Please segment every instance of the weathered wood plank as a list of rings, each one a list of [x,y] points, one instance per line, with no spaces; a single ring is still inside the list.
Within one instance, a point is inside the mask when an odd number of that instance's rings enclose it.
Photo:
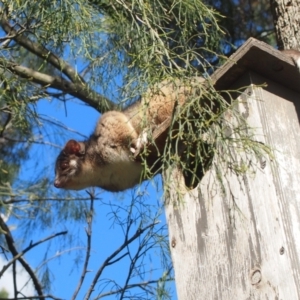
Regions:
[[[247,73],[240,83],[257,83],[268,82],[268,89],[250,87],[245,91],[248,100],[241,104],[241,108],[251,127],[256,128],[257,139],[275,148],[276,161],[262,161],[257,167],[256,173],[250,173],[240,178],[228,173],[227,196],[223,195],[213,171],[207,172],[200,184],[199,189],[187,192],[180,174],[174,174],[174,184],[166,211],[169,229],[170,244],[175,272],[177,291],[179,300],[192,299],[218,300],[245,299],[300,299],[300,159],[299,94],[291,91],[276,83],[252,73]],[[183,194],[183,200],[177,200],[179,188]]]

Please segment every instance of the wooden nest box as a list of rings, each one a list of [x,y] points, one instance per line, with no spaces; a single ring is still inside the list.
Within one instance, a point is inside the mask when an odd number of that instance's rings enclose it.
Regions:
[[[270,46],[251,38],[219,69],[211,76],[217,91],[242,89],[241,108],[249,126],[255,130],[255,137],[274,151],[274,159],[262,159],[254,168],[255,172],[237,176],[228,170],[224,170],[228,176],[224,182],[226,194],[216,180],[217,176],[213,169],[206,172],[195,190],[187,190],[179,177],[175,173],[166,204],[166,213],[169,230],[170,247],[174,267],[178,299],[230,300],[235,299],[300,299],[300,129],[299,125],[300,107],[300,73],[292,60]]]

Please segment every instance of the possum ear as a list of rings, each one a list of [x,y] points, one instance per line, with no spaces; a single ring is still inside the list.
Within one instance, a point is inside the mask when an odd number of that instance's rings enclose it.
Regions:
[[[73,154],[77,156],[81,156],[85,154],[85,147],[84,143],[75,141],[76,140],[69,140],[66,144],[63,150],[64,153],[69,155]]]

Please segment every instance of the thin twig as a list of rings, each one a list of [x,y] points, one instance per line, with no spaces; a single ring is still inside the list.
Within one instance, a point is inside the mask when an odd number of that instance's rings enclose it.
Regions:
[[[53,256],[47,259],[42,261],[39,265],[39,266],[36,267],[36,271],[37,271],[43,267],[43,266],[48,264],[51,261],[63,255],[72,251],[86,249],[83,247],[73,247],[73,248],[65,250],[60,252],[55,252],[57,253]]]
[[[136,239],[147,230],[155,225],[160,222],[155,222],[149,225],[144,228],[139,228],[133,236],[129,239],[123,242],[123,244],[115,251],[109,256],[107,257],[97,272],[94,278],[86,295],[84,299],[87,300],[90,298],[92,291],[93,293],[94,288],[98,281],[98,280],[102,273],[105,267],[109,264],[111,259],[112,259],[120,253],[125,247]]]
[[[94,191],[92,192],[87,191],[87,192],[90,196],[91,201],[90,202],[90,211],[86,213],[87,229],[86,227],[87,242],[87,246],[86,255],[82,272],[78,285],[71,299],[75,300],[83,283],[83,282],[88,271],[87,270],[88,265],[90,257],[91,247],[92,230],[92,226],[94,211]]]
[[[24,300],[35,299],[33,300],[37,299],[37,296],[23,296],[25,297],[11,298],[0,298],[0,300]],[[49,298],[55,300],[63,300],[62,298],[58,298],[50,294],[46,295],[40,295],[39,298],[41,299],[45,299]]]
[[[17,203],[28,202],[32,202],[49,201],[59,201],[74,200],[74,198],[66,198],[68,197],[60,198],[50,198],[46,197],[48,198],[44,198],[28,199],[15,199],[5,200],[1,202],[5,205]],[[85,201],[90,200],[90,198],[84,197],[76,198],[76,201]],[[94,200],[104,200],[101,198],[94,198]],[[11,196],[15,197],[14,195]],[[1,192],[0,195],[1,197]]]
[[[128,285],[129,287],[129,282],[131,278],[133,272],[135,268],[137,262],[140,257],[151,248],[152,248],[152,244],[151,247],[147,248],[143,251],[142,251],[144,247],[147,243],[148,242],[144,240],[147,236],[145,237],[144,237],[142,241],[139,242],[139,245],[137,250],[134,256],[132,258],[130,254],[130,266],[128,272],[127,277],[124,284],[124,288],[121,291],[120,300],[124,298],[124,295],[127,290]],[[130,253],[130,251],[128,248],[128,252]],[[129,249],[128,245],[127,246]]]
[[[39,117],[39,119],[46,122],[50,124],[58,127],[68,131],[69,132],[75,133],[77,135],[81,136],[83,138],[87,138],[87,136],[78,131],[73,129],[69,127],[57,120],[52,117],[48,116],[44,116],[40,114]]]
[[[13,264],[13,270],[12,274],[13,278],[14,296],[16,298],[17,298],[18,292],[17,285],[17,281],[16,276],[17,278],[16,265],[16,261],[14,261]]]
[[[37,141],[32,139],[28,139],[20,140],[13,139],[9,137],[4,136],[3,139],[11,142],[20,143],[24,143],[37,144],[51,146],[51,147],[61,149],[61,146],[54,144],[50,142],[45,141],[41,140],[43,141]]]
[[[130,289],[139,287],[141,288],[145,286],[147,286],[151,284],[155,284],[161,281],[161,278],[157,280],[151,280],[138,283],[132,284],[126,286],[126,289]],[[120,292],[125,289],[123,288],[120,289],[104,293],[93,299],[95,300],[99,299],[116,294],[120,293]],[[172,281],[175,279],[171,278],[170,279],[166,279],[166,281]]]
[[[129,252],[126,252],[126,253],[122,255],[114,260],[107,263],[107,266],[114,264],[124,258],[124,257],[129,255]]]
[[[12,264],[17,260],[18,260],[27,252],[33,248],[47,241],[60,235],[68,234],[67,233],[67,231],[63,231],[58,233],[57,233],[47,237],[35,243],[32,243],[22,251],[20,253],[14,254],[14,256],[11,261],[10,261],[5,265],[3,267],[1,271],[0,272],[0,279],[4,273],[9,267]],[[6,224],[4,223],[2,219],[1,218],[0,223],[1,228],[2,226],[1,221],[8,228]],[[4,230],[7,232],[7,230],[3,229]]]

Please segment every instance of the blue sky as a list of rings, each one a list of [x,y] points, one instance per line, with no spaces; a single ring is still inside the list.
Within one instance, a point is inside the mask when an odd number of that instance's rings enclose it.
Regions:
[[[53,182],[54,178],[54,163],[59,152],[67,141],[72,138],[79,140],[85,139],[82,135],[87,137],[91,134],[100,115],[96,110],[85,105],[79,100],[67,101],[65,105],[61,102],[43,99],[37,102],[36,109],[39,115],[58,121],[64,126],[73,130],[59,130],[46,122],[42,122],[35,130],[36,135],[42,135],[41,139],[55,146],[42,146],[35,143],[31,148],[27,162],[21,167],[19,179],[25,181],[38,178],[41,173]],[[62,239],[55,239],[40,245],[26,253],[25,258],[31,266],[38,268],[44,260],[48,260],[50,271],[49,275],[52,281],[51,288],[51,294],[62,299],[70,299],[76,288],[82,269],[82,261],[85,256],[86,235],[85,230],[86,224],[67,221],[63,222],[56,222],[53,227],[38,229],[29,236],[30,240],[24,242],[24,248],[31,242],[36,242],[54,233],[64,230],[68,230],[69,234],[66,239],[70,238],[72,234],[76,237],[71,246],[65,245],[61,246]],[[96,271],[107,256],[117,249],[125,237],[120,227],[113,224],[112,217],[112,207],[119,206],[125,208],[129,206],[132,198],[132,191],[117,194],[100,191],[101,189],[96,190],[103,200],[95,202],[95,214],[93,228],[92,248],[89,269],[90,271],[87,275],[82,290],[77,299],[82,299]],[[152,183],[142,184],[141,191],[147,190],[147,196],[143,197],[144,204],[153,207],[153,215],[163,206],[161,181],[159,176]],[[163,269],[155,270],[161,267],[159,249],[154,249],[145,256],[145,269],[150,271],[145,274],[145,280],[151,280],[158,279],[162,274]],[[106,269],[103,278],[110,278],[116,280],[119,284],[123,284],[129,261],[125,259]],[[23,237],[18,234],[18,218],[9,217],[9,225],[13,227],[12,233],[16,238],[17,243]],[[162,209],[159,226],[166,226],[165,216]],[[80,57],[71,63],[81,71]],[[18,270],[19,284],[27,275]],[[114,84],[121,85],[120,75],[115,75]],[[115,100],[119,91],[115,89],[110,94],[111,98]],[[172,299],[177,300],[174,284],[168,284],[174,293]],[[1,280],[0,291],[2,287],[8,289],[7,281]],[[72,60],[67,48],[64,57],[67,61]],[[139,224],[133,224],[131,235],[137,230]],[[87,193],[83,191],[74,195],[87,197]],[[137,248],[138,243],[133,243],[133,251]],[[121,216],[125,219],[127,213],[123,212]],[[104,299],[116,299],[115,295]],[[110,82],[108,89],[114,85]],[[43,255],[48,251],[47,258]],[[77,264],[78,257],[82,260]],[[136,211],[141,208],[137,206]],[[96,291],[93,296],[97,295]]]
[[[56,224],[56,228],[50,228],[32,235],[33,242],[59,231],[66,230],[77,235],[77,240],[69,247],[61,248],[59,240],[45,243],[33,249],[25,256],[30,264],[36,267],[44,260],[44,254],[47,249],[50,253],[47,257],[51,271],[49,275],[53,282],[51,286],[52,294],[63,299],[70,299],[77,285],[82,269],[82,262],[76,265],[75,261],[79,258],[84,259],[85,255],[86,236],[85,231],[86,224],[78,224],[67,221],[62,224]],[[110,205],[124,207],[130,204],[132,197],[132,191],[121,193],[108,193],[97,189],[97,191],[104,200],[95,202],[95,213],[93,229],[92,249],[89,270],[81,292],[77,298],[82,300],[96,271],[107,256],[117,249],[122,243],[124,236],[120,226],[113,225]],[[65,111],[64,105],[56,101],[50,102],[42,99],[37,105],[37,113],[56,119],[67,127],[87,136],[92,132],[100,113],[82,104],[78,101],[71,101],[67,102]],[[53,182],[54,176],[54,162],[60,149],[53,147],[42,147],[36,144],[30,151],[30,160],[21,168],[20,177],[26,179],[33,177],[40,171],[45,172]],[[157,178],[151,183],[147,183],[140,188],[142,192],[147,185],[147,196],[142,198],[146,205],[153,206],[153,214],[162,204],[161,179]],[[156,270],[160,265],[160,255],[157,248],[145,255],[145,269],[153,270],[145,274],[145,280],[153,280],[162,275],[162,270]],[[109,278],[116,280],[119,284],[123,284],[130,260],[125,259],[107,268],[102,279]],[[74,133],[65,130],[65,134],[59,134],[45,123],[42,130],[45,134],[44,139],[61,147],[69,138],[83,139]],[[165,225],[164,213],[161,214],[159,227]],[[173,291],[172,299],[176,299],[174,284],[167,284]],[[129,236],[135,232],[139,224],[135,224]],[[138,243],[133,243],[133,251],[137,248]],[[104,299],[117,299],[114,295]],[[85,190],[78,195],[87,195]],[[17,226],[16,220],[11,221]],[[97,296],[97,291],[91,296]],[[124,219],[126,214],[122,213]],[[63,255],[59,254],[66,251]]]

